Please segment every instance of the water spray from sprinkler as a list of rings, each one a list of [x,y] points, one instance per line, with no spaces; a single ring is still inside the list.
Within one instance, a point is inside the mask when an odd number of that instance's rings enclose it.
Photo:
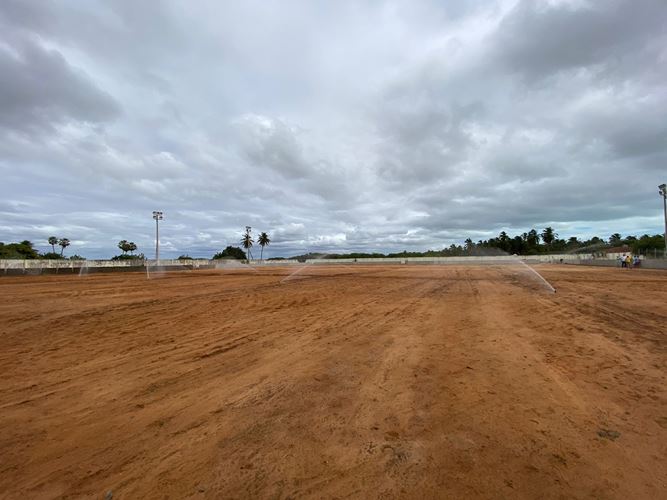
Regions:
[[[518,262],[520,263],[537,276],[540,281],[553,293],[556,293],[556,289],[540,274],[520,258],[516,255],[512,256],[515,257]]]

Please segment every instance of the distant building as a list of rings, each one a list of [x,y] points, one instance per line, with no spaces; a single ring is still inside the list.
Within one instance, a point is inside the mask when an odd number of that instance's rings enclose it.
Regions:
[[[614,254],[624,254],[632,253],[632,249],[630,246],[626,245],[621,245],[623,246],[619,246],[603,249],[602,251],[607,254],[613,253]]]

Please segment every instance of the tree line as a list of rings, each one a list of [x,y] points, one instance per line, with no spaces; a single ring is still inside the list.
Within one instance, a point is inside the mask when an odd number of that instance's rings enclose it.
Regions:
[[[603,252],[610,248],[626,246],[635,254],[661,253],[664,249],[664,235],[623,236],[616,232],[606,240],[597,236],[581,240],[575,236],[566,239],[560,238],[553,228],[547,227],[540,232],[534,229],[521,234],[512,236],[503,231],[496,237],[474,242],[469,238],[460,245],[453,244],[440,250],[436,250],[389,253],[385,254],[376,252],[371,253],[359,252],[340,254],[312,253],[290,257],[299,260],[312,259],[325,257],[334,259],[339,258],[419,257],[516,254],[521,255],[532,255],[550,253],[590,253]],[[0,259],[63,259],[65,250],[71,244],[69,239],[52,236],[47,239],[53,251],[41,254],[34,248],[33,243],[27,240],[17,243],[0,244]],[[246,227],[239,242],[243,248],[231,245],[213,255],[212,259],[227,259],[252,260],[252,248],[255,243],[250,225]],[[112,260],[135,259],[144,260],[144,254],[133,254],[137,249],[136,243],[126,240],[120,240],[117,246],[123,252]],[[263,259],[263,249],[272,242],[267,232],[262,232],[258,235],[256,243],[260,246],[260,260]],[[68,259],[77,260],[85,260],[80,255],[72,255]],[[181,255],[178,259],[192,259],[187,255]],[[268,260],[282,260],[282,257],[275,257]],[[60,246],[60,252],[56,252],[56,245]]]
[[[359,252],[340,254],[310,253],[292,257],[293,259],[302,260],[321,258],[341,259],[346,258],[386,258],[419,257],[474,256],[487,256],[511,254],[524,255],[533,255],[553,253],[601,253],[611,248],[626,246],[635,254],[647,255],[655,251],[659,253],[663,251],[665,247],[663,234],[651,235],[645,234],[639,237],[632,235],[624,237],[618,233],[614,233],[606,240],[596,236],[589,239],[580,239],[575,236],[565,239],[560,237],[552,227],[546,227],[540,232],[534,229],[518,235],[510,235],[504,231],[500,232],[499,236],[475,242],[471,238],[466,239],[462,245],[453,244],[440,250],[416,251],[405,251],[387,254],[375,252],[371,253]]]
[[[534,229],[519,235],[510,236],[503,230],[497,237],[479,241],[475,243],[469,238],[465,241],[463,246],[452,245],[448,250],[463,255],[483,254],[486,249],[497,249],[506,253],[522,255],[533,255],[545,253],[587,253],[604,252],[610,248],[628,246],[634,254],[645,254],[654,249],[664,249],[664,240],[662,235],[652,235],[645,234],[639,237],[632,235],[624,237],[618,233],[612,234],[606,241],[596,235],[589,239],[581,240],[575,236],[561,239],[552,227],[546,227],[539,233]]]
[[[65,259],[64,250],[71,244],[69,239],[50,236],[47,240],[53,251],[41,254],[34,247],[33,243],[27,240],[17,243],[6,243],[0,242],[0,259]],[[213,255],[213,259],[230,259],[252,260],[252,254],[251,250],[255,242],[250,225],[245,230],[240,241],[245,250],[235,246],[227,246],[224,250]],[[133,254],[138,248],[136,243],[124,239],[118,242],[117,247],[121,250],[121,254],[113,256],[110,260],[145,260],[144,253]],[[263,259],[263,249],[272,242],[267,232],[260,232],[256,242],[261,246],[260,259]],[[69,256],[69,260],[85,260],[85,258],[78,255]],[[182,255],[177,259],[188,260],[193,259],[188,255]],[[55,245],[61,246],[60,252],[56,252]]]
[[[52,246],[52,251],[41,254],[34,247],[33,243],[27,240],[14,243],[6,243],[0,242],[0,259],[29,259],[65,259],[64,254],[64,249],[70,245],[69,239],[65,238],[53,240],[49,238],[49,242]],[[78,255],[73,255],[68,258],[71,260],[84,260],[84,258]],[[55,244],[61,247],[60,253],[55,250]]]

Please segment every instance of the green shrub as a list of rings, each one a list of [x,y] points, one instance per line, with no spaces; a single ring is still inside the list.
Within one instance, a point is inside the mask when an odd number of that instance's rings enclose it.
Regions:
[[[143,261],[144,259],[144,255],[142,254],[135,255],[125,254],[121,254],[115,256],[110,259],[113,261],[121,261],[130,260]]]
[[[247,258],[245,252],[241,248],[232,246],[227,246],[222,252],[218,252],[212,257],[214,260],[223,259],[233,259],[244,260]]]
[[[65,258],[58,253],[56,252],[48,252],[41,255],[42,260],[43,259],[54,260],[60,260]]]
[[[25,240],[19,243],[13,243],[5,244],[0,241],[0,259],[36,259],[40,258],[39,253],[33,248],[33,244],[29,240]]]

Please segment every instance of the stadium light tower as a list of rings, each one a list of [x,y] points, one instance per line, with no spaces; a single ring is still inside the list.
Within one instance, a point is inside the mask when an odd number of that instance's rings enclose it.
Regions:
[[[665,240],[665,254],[667,257],[667,184],[661,184],[659,187],[659,193],[663,198],[663,205],[665,224],[665,232],[664,236]]]
[[[155,260],[159,262],[159,221],[163,219],[163,212],[161,211],[153,211],[152,214],[153,214],[153,218],[156,222],[156,241]]]

